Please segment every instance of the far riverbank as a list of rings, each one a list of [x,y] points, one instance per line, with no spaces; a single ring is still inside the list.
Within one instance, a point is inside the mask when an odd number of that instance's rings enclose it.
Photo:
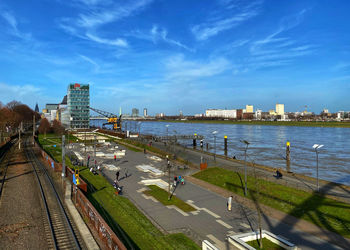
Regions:
[[[275,126],[290,126],[311,127],[331,127],[350,128],[350,122],[340,122],[332,121],[328,122],[316,121],[315,122],[311,121],[242,121],[222,120],[141,120],[144,121],[152,121],[163,122],[186,123],[197,123],[220,124],[227,124],[252,125]]]

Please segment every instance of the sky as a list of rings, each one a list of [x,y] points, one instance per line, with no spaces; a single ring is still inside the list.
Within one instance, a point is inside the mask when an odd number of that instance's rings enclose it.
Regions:
[[[350,109],[350,26],[349,17],[350,1],[346,0],[200,0],[118,0],[33,0],[29,1],[15,0],[0,0],[0,102],[6,103],[15,99],[33,107],[37,101],[41,110],[48,103],[59,103],[66,94],[68,83],[79,83],[90,84],[90,106],[116,113],[122,108],[123,113],[131,113],[131,108],[146,109],[152,115],[162,112],[168,115],[179,114],[180,110],[186,115],[202,113],[209,108],[233,109],[242,108],[249,103],[264,111],[275,108],[275,103],[283,103],[287,112],[308,110],[319,114],[326,107],[332,112]]]

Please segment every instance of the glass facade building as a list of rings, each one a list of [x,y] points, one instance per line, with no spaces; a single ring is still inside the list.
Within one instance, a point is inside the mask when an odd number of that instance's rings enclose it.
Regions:
[[[89,93],[89,84],[80,84],[76,83],[74,84],[69,84],[68,89],[67,100],[67,104],[70,117],[70,128],[89,128],[89,116],[90,118],[89,111],[90,102]]]

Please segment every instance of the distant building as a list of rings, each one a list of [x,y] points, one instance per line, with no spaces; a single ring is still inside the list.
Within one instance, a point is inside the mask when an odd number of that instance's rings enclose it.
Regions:
[[[144,108],[143,112],[143,116],[146,117],[148,116],[147,112],[147,108]]]
[[[274,116],[278,114],[274,111],[276,110],[269,110],[269,114],[270,116]]]
[[[39,113],[39,110],[38,103],[36,103],[34,111],[38,113]]]
[[[279,115],[283,116],[284,114],[284,104],[276,104],[276,111],[277,115]]]
[[[48,114],[49,113],[53,110],[57,110],[59,105],[60,104],[46,104],[46,109]]]
[[[67,99],[67,105],[69,114],[70,128],[89,128],[89,108],[90,104],[89,91],[89,84],[82,84],[77,83],[73,84],[69,84],[68,88]]]
[[[327,114],[329,113],[329,110],[327,109],[323,109],[322,113]]]
[[[216,109],[215,109],[207,109],[206,112],[205,116],[208,117],[225,118],[233,118],[233,119],[237,117],[237,111],[235,110]]]
[[[156,114],[157,119],[158,118],[162,118],[165,117],[165,114],[163,113],[160,113]]]
[[[139,110],[137,108],[133,108],[132,111],[132,117],[138,117],[139,115]]]
[[[257,120],[261,120],[262,118],[262,110],[258,109],[255,111],[254,118]]]
[[[253,113],[254,112],[253,109],[253,105],[246,105],[246,107],[245,112],[248,113]]]
[[[182,117],[183,117],[183,113],[180,109],[179,116]]]

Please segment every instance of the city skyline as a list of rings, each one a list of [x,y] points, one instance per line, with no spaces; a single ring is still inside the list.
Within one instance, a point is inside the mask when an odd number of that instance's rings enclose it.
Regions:
[[[319,113],[326,107],[332,113],[342,110],[349,110],[350,101],[347,95],[350,91],[349,23],[345,21],[350,4],[346,1],[244,1],[227,0],[207,1],[184,1],[168,2],[159,0],[125,1],[78,0],[66,2],[57,0],[24,2],[16,1],[3,1],[0,5],[0,27],[3,31],[0,37],[0,99],[4,104],[15,99],[34,108],[37,101],[41,110],[46,103],[54,103],[64,95],[68,84],[77,82],[90,85],[91,106],[116,113],[119,109],[130,110],[135,107],[141,110],[146,107],[150,115],[163,112],[167,114],[178,114],[180,109],[185,114],[203,113],[208,108],[224,109],[243,108],[249,103],[262,110],[272,109],[276,103],[285,103],[286,112],[303,111],[308,105],[308,111]]]

